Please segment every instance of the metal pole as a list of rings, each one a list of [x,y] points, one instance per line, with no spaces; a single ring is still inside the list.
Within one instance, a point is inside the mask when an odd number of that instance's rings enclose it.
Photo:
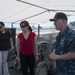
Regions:
[[[37,5],[24,1],[20,0],[15,0],[29,5],[30,5],[43,9],[47,10],[48,11],[55,11],[53,12],[57,11],[61,11],[70,12],[75,12],[75,10],[62,10],[54,9],[50,9]]]
[[[40,36],[40,25],[38,25],[38,39]]]
[[[13,28],[13,23],[12,21],[11,28]]]

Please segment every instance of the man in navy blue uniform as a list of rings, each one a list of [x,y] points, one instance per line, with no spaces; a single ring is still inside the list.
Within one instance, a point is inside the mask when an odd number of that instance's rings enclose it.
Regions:
[[[56,75],[75,75],[75,31],[68,27],[67,22],[68,21],[67,17],[65,13],[59,12],[60,13],[56,13],[54,17],[55,18],[50,19],[50,21],[54,21],[54,26],[55,24],[56,29],[60,31],[57,37],[56,38],[55,48],[54,48],[53,52],[50,53],[50,59],[52,60],[56,60]]]

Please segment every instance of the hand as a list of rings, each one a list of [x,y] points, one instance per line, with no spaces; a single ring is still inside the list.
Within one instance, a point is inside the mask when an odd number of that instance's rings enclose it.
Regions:
[[[56,60],[56,57],[55,50],[54,48],[53,52],[51,52],[49,56],[51,60]]]
[[[35,58],[36,63],[37,61],[38,63],[39,58],[37,55]]]
[[[20,64],[20,57],[16,57],[18,58],[16,59],[19,64]]]
[[[15,49],[15,47],[13,46],[11,46],[11,50]]]

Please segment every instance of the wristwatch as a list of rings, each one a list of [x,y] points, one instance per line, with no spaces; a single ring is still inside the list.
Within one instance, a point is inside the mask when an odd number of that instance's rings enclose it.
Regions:
[[[58,56],[57,54],[55,59],[57,60],[59,58],[59,54]]]

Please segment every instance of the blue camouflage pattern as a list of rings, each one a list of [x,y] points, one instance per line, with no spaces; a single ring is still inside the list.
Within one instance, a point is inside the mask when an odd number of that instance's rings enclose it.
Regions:
[[[67,54],[65,53],[71,52],[75,52],[75,31],[68,27],[67,26],[63,33],[60,33],[59,31],[58,37],[57,35],[55,47],[56,51],[55,53],[58,55]],[[56,60],[56,67],[57,67],[56,71],[56,75],[75,75],[75,59],[71,59],[73,60]]]

